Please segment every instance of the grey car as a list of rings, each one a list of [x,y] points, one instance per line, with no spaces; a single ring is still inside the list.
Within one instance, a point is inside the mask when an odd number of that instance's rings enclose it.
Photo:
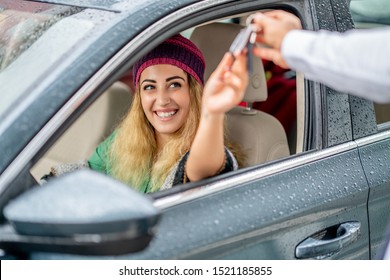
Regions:
[[[336,0],[257,0],[253,1],[209,0],[198,1],[100,0],[78,0],[12,1],[0,0],[0,171],[0,246],[2,259],[94,259],[99,258],[140,259],[376,259],[381,257],[390,216],[390,111],[388,105],[378,105],[305,79],[302,74],[291,71],[283,72],[281,85],[294,84],[281,90],[290,97],[288,104],[281,102],[271,85],[270,75],[277,76],[267,63],[255,58],[245,102],[227,114],[227,127],[231,137],[245,148],[249,159],[247,165],[237,171],[147,195],[140,194],[112,178],[88,169],[72,170],[46,182],[42,178],[53,169],[88,158],[96,146],[109,135],[130,106],[132,94],[129,72],[133,63],[163,40],[179,32],[195,42],[204,52],[207,64],[206,77],[214,67],[213,59],[224,53],[251,13],[259,11],[283,9],[298,15],[305,29],[315,30],[322,29],[345,31],[355,27],[347,2]],[[279,115],[294,112],[287,125]],[[269,100],[279,100],[273,106]]]

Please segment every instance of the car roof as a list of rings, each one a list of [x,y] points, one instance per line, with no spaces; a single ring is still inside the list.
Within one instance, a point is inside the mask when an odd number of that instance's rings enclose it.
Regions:
[[[145,6],[150,5],[157,1],[143,0],[134,0],[130,1],[126,0],[30,0],[28,1],[47,3],[61,5],[76,7],[84,8],[88,8],[108,11],[120,13],[121,12],[136,10],[141,6]],[[182,2],[180,1],[176,1],[177,3]]]
[[[125,2],[122,0],[32,0],[35,2],[39,2],[57,4],[62,5],[73,6],[77,7],[90,8],[106,10],[112,10],[114,5],[121,2]],[[114,11],[118,11],[120,10],[116,10]]]

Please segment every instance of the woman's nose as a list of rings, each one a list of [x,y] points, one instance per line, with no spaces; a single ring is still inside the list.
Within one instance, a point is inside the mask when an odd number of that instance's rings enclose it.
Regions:
[[[170,97],[169,93],[166,90],[162,89],[158,91],[157,97],[157,101],[158,105],[163,106],[165,106],[169,104],[171,100]]]

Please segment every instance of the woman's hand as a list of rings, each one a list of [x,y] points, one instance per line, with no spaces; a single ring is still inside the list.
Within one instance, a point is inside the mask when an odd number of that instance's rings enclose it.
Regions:
[[[247,54],[244,52],[237,55],[235,59],[231,53],[226,53],[217,68],[211,75],[204,88],[202,109],[204,114],[210,114],[214,115],[223,114],[239,104],[242,100],[248,83],[247,60]]]
[[[217,68],[210,77],[204,88],[202,106],[202,113],[198,129],[191,147],[186,166],[186,173],[190,181],[197,181],[218,174],[219,170],[224,167],[225,160],[224,139],[224,113],[240,103],[238,102],[242,101],[248,82],[247,63],[247,57],[246,53],[238,54],[234,60],[233,54],[227,53],[223,58]]]

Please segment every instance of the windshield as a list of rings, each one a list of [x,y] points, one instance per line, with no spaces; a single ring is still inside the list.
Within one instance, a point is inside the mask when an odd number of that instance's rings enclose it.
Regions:
[[[0,117],[10,112],[14,105],[27,98],[33,98],[34,92],[38,93],[40,88],[50,83],[50,77],[56,80],[55,74],[85,49],[90,38],[94,38],[97,33],[91,31],[109,26],[108,22],[112,20],[116,13],[100,9],[87,9],[83,7],[66,5],[52,4],[32,1],[10,0],[0,0]]]
[[[10,0],[0,2],[0,90],[1,94],[0,111],[0,116],[15,102],[27,87],[32,79],[43,72],[51,57],[56,56],[60,50],[53,47],[49,50],[46,45],[40,47],[42,51],[46,48],[45,57],[41,51],[39,57],[35,56],[33,48],[34,44],[38,43],[48,29],[63,19],[80,11],[80,8],[75,8],[67,6],[59,6],[50,4],[31,2]],[[43,59],[47,60],[44,63]]]
[[[77,11],[77,10],[73,8],[32,2],[25,2],[21,3],[17,1],[4,1],[0,3],[0,71],[2,71],[35,42],[48,28],[61,19]]]

